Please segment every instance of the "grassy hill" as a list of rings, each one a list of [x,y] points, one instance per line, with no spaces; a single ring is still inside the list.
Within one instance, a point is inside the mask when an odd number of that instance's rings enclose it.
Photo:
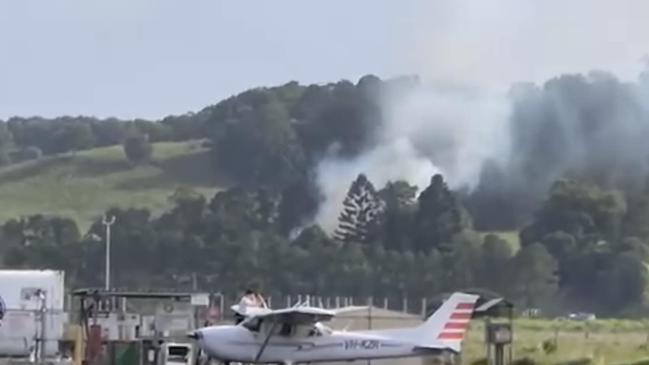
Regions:
[[[108,207],[116,205],[123,207],[146,207],[156,214],[170,207],[168,198],[178,186],[190,186],[210,197],[220,188],[229,185],[227,178],[215,174],[208,150],[200,145],[202,141],[154,143],[153,162],[150,166],[131,166],[126,159],[121,146],[103,148],[51,157],[10,166],[0,169],[0,221],[24,215],[37,214],[54,214],[74,218],[83,230]]]

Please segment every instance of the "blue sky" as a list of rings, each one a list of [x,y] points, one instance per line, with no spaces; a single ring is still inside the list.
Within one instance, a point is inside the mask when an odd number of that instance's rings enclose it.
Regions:
[[[388,2],[372,1],[223,1],[113,0],[109,1],[69,0],[54,1],[0,0],[0,118],[16,115],[34,115],[53,116],[64,114],[152,118],[199,109],[222,98],[254,86],[279,84],[292,80],[309,83],[334,81],[344,78],[355,80],[368,72],[388,76],[408,71],[399,57],[410,41],[408,20],[413,18],[409,1]]]
[[[295,0],[174,0],[0,0],[0,120],[14,115],[29,116],[83,115],[154,118],[198,110],[223,98],[255,86],[281,84],[294,79],[303,83],[336,81],[342,79],[356,80],[364,74],[372,73],[382,77],[416,73],[428,78],[484,84],[507,84],[513,80],[541,80],[561,72],[603,68],[633,75],[641,57],[649,53],[648,2],[641,0],[575,0],[568,2],[557,0],[495,0],[487,2],[464,0],[337,0],[317,1]]]

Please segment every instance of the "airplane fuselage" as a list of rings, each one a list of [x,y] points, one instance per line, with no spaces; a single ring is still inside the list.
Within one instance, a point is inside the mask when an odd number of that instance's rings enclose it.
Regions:
[[[382,334],[383,331],[352,332],[334,331],[328,334],[298,337],[278,336],[272,336],[264,346],[266,335],[252,332],[241,326],[220,326],[216,328],[206,328],[202,330],[202,334],[198,341],[202,349],[211,357],[225,361],[242,362],[255,362],[255,358],[260,348],[264,347],[263,352],[256,362],[263,363],[291,363],[345,361],[409,357],[429,355],[436,352],[416,347],[412,342],[399,340]]]

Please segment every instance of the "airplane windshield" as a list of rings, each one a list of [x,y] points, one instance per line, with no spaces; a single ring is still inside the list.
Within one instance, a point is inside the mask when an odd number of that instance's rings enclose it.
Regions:
[[[263,321],[259,318],[251,318],[247,320],[246,320],[241,323],[241,327],[242,326],[253,332],[258,332],[260,329],[262,322]]]

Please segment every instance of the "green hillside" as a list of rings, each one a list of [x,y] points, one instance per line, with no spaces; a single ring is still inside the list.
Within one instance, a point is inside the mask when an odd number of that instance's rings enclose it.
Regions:
[[[168,198],[178,186],[191,186],[208,197],[215,193],[220,186],[227,186],[227,179],[212,173],[210,154],[206,148],[201,146],[202,141],[191,141],[187,142],[167,142],[154,144],[153,163],[148,166],[131,166],[126,159],[121,146],[108,147],[44,158],[7,167],[0,169],[0,221],[31,214],[54,214],[74,218],[83,230],[107,208],[114,205],[125,207],[147,207],[155,214],[169,207]]]

